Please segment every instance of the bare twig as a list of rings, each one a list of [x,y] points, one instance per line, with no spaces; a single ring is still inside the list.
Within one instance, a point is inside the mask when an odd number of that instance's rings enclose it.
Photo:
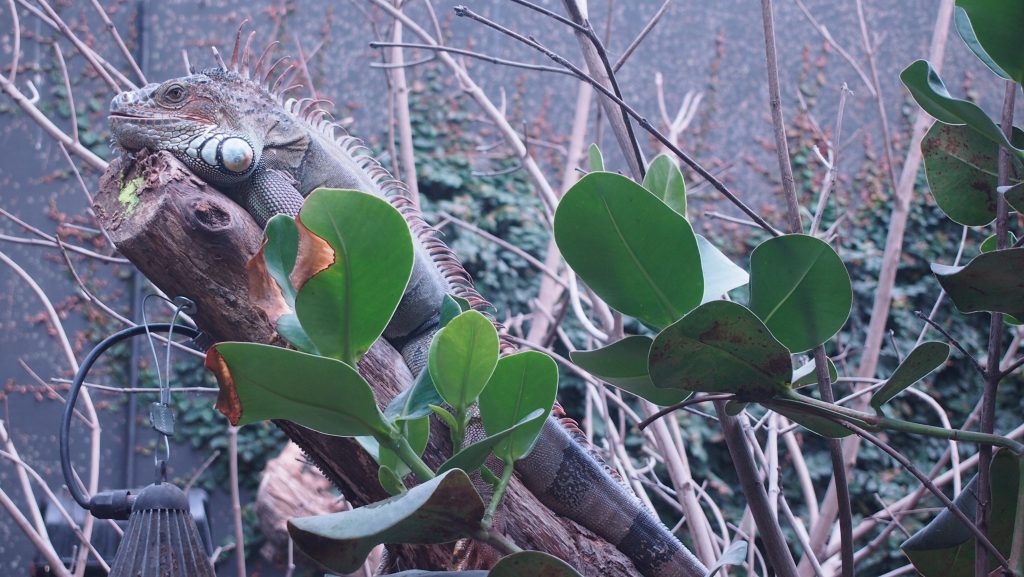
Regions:
[[[667,12],[672,0],[664,0],[662,4],[652,17],[648,21],[643,28],[634,39],[627,47],[616,61],[612,67],[612,72],[616,74],[649,34],[660,21]]]
[[[398,47],[427,50],[435,52],[442,51],[467,56],[494,64],[531,70],[572,76],[572,73],[562,68],[516,61],[496,57],[471,50],[442,45],[434,46],[422,43],[392,42],[383,42],[375,41],[368,44],[372,48],[389,48]]]
[[[146,78],[131,52],[126,46],[114,24],[110,20],[106,12],[97,0],[91,0],[93,6],[96,12],[100,17],[108,31],[111,35],[121,52],[137,77],[143,85],[149,84]]]

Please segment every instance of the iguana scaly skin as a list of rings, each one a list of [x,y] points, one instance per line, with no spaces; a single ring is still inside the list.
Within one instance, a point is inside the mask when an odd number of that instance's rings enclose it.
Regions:
[[[270,82],[283,58],[262,72],[267,50],[251,65],[248,40],[240,57],[237,37],[230,65],[226,65],[120,94],[111,102],[110,121],[115,144],[124,151],[163,150],[171,152],[199,177],[236,199],[263,226],[273,214],[297,215],[304,197],[318,187],[355,189],[385,197],[401,211],[418,241],[414,265],[408,288],[383,335],[402,355],[414,375],[424,370],[430,339],[438,327],[440,303],[447,292],[466,298],[476,309],[490,306],[474,289],[470,278],[451,251],[436,237],[402,187],[381,167],[358,140],[342,132],[311,99],[284,100],[278,88],[285,74]],[[531,454],[514,465],[522,481],[547,507],[578,522],[619,548],[646,577],[699,577],[706,569],[664,526],[593,457],[555,417],[548,419]],[[505,352],[515,347],[505,342]]]

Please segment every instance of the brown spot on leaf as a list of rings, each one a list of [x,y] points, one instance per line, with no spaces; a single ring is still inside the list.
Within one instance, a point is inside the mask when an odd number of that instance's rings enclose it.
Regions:
[[[229,367],[215,346],[208,350],[204,365],[209,370],[215,375],[220,389],[216,403],[216,409],[225,416],[233,426],[237,426],[242,416],[242,406]]]
[[[246,263],[249,285],[249,296],[252,302],[266,314],[269,321],[275,325],[281,316],[291,311],[279,287],[267,269],[264,255],[264,251],[267,241],[265,237],[259,251]]]
[[[296,220],[299,236],[299,242],[296,263],[290,275],[290,279],[295,290],[299,291],[308,279],[327,268],[335,262],[335,254],[333,248],[324,240],[305,227],[299,216]]]

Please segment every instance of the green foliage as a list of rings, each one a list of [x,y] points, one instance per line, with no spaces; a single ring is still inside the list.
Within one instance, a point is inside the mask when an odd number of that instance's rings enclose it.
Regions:
[[[946,362],[949,356],[950,347],[946,343],[933,341],[923,343],[917,347],[904,359],[886,382],[872,397],[870,402],[871,406],[877,410],[902,391],[919,381]]]
[[[949,218],[956,222],[969,226],[984,226],[996,218],[996,195],[998,146],[967,126],[935,123],[925,136],[921,145],[929,187],[938,205]]]
[[[288,530],[298,549],[315,560],[327,570],[344,574],[354,572],[361,566],[372,549],[381,543],[433,544],[451,542],[474,533],[484,513],[484,505],[467,475],[460,470],[453,470],[438,476],[411,489],[406,493],[377,503],[372,506],[332,514],[291,519],[288,523]]]
[[[686,217],[686,189],[682,173],[672,158],[665,154],[660,154],[649,164],[643,183],[645,188],[682,216]]]
[[[751,253],[751,277],[750,308],[765,324],[776,338],[794,353],[805,351],[824,343],[837,333],[847,321],[852,305],[852,288],[846,267],[834,249],[822,240],[805,235],[786,235],[766,240]]]
[[[439,467],[437,472],[442,473],[456,469],[473,472],[480,468],[492,452],[500,458],[507,457],[509,449],[501,449],[501,445],[507,445],[511,440],[515,445],[515,437],[522,439],[518,445],[528,444],[531,448],[550,408],[546,410],[538,408],[527,414],[520,420],[508,428],[491,434],[483,439],[464,447]],[[522,456],[529,453],[528,449]]]
[[[625,177],[614,173],[596,172],[585,176],[565,193],[556,211],[554,229],[555,237],[564,258],[578,275],[613,308],[656,327],[665,327],[702,302],[704,282],[700,270],[700,256],[695,237],[688,222],[647,190]]]
[[[648,364],[648,359],[653,339],[646,336],[632,335],[599,349],[588,351],[575,351],[570,354],[572,362],[610,384],[661,406],[668,406],[678,403],[690,396],[691,392],[675,389],[657,388],[651,380]]]
[[[518,422],[539,411],[539,415],[547,415],[554,403],[557,391],[558,373],[554,360],[545,354],[534,351],[524,351],[500,359],[479,399],[480,415],[487,433],[491,435],[513,426]],[[532,420],[511,435],[509,439],[496,447],[493,453],[509,465],[530,453],[544,423],[544,418]]]
[[[1024,317],[1024,280],[1019,273],[1024,265],[1024,248],[1012,249],[998,250],[981,254],[962,267],[955,267],[937,264],[932,264],[932,270],[942,287],[947,292],[959,311],[966,313],[989,311],[1006,313],[1019,319]]]
[[[958,9],[964,10],[969,18],[977,43],[968,42],[969,46],[987,66],[990,60],[1007,76],[1019,84],[1024,83],[1024,53],[1021,49],[1021,24],[1024,20],[1024,4],[1015,1],[971,0],[957,0],[956,4]],[[976,45],[980,45],[981,50],[988,58],[982,57]]]
[[[475,400],[487,384],[498,361],[499,344],[497,333],[492,323],[479,312],[470,310],[459,315],[437,333],[431,344],[429,352],[428,370],[440,396],[459,413],[465,411]]]

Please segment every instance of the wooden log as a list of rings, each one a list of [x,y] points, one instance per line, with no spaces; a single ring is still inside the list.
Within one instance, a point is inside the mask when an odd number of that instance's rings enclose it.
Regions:
[[[263,232],[242,208],[192,174],[169,153],[161,152],[112,162],[101,180],[94,207],[99,220],[119,250],[155,285],[171,296],[185,295],[197,303],[196,323],[216,341],[230,340],[283,345],[264,313],[250,302],[245,262],[259,249]],[[547,509],[515,478],[505,498],[505,533],[523,548],[545,551],[566,560],[588,576],[626,577],[638,575],[630,562],[619,551],[589,531]],[[276,423],[306,454],[355,507],[388,497],[378,483],[376,462],[354,440],[324,435],[283,420]],[[362,359],[358,369],[372,386],[381,406],[414,380],[397,351],[380,339]],[[452,562],[452,546],[396,547],[390,560],[393,568],[450,569]],[[446,434],[433,435],[424,458],[434,467],[444,458]],[[471,549],[467,570],[491,557]]]

